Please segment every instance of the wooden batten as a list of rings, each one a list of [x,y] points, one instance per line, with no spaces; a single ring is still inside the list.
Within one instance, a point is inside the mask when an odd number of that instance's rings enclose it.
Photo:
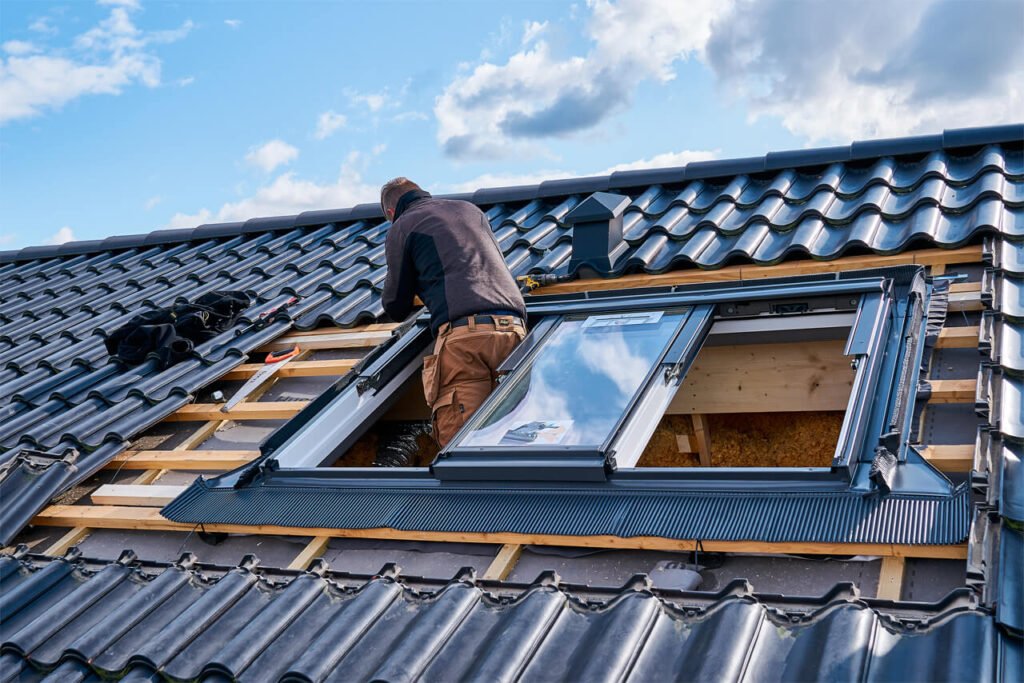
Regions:
[[[291,570],[306,570],[313,561],[324,553],[330,540],[329,536],[314,536],[303,549],[289,565],[287,568]]]
[[[263,352],[286,350],[298,345],[301,349],[308,350],[363,348],[370,348],[378,345],[388,340],[391,336],[391,331],[379,331],[361,332],[348,331],[328,334],[301,334],[287,335],[270,342],[257,350]]]
[[[913,264],[927,266],[980,262],[982,257],[982,245],[972,245],[955,249],[927,249],[892,255],[874,255],[847,257],[827,261],[805,260],[788,262],[770,266],[760,266],[753,264],[730,266],[715,270],[687,269],[658,274],[638,274],[615,278],[587,279],[552,285],[537,290],[536,294],[547,294],[675,285],[744,280],[826,273]]]
[[[161,507],[168,504],[185,490],[187,486],[175,485],[131,484],[120,485],[114,484],[107,484],[99,487],[90,495],[94,504],[103,505],[148,506]]]
[[[277,370],[273,375],[278,378],[291,377],[334,376],[345,374],[356,365],[359,359],[339,359],[335,360],[292,361]],[[231,370],[223,376],[220,380],[243,380],[248,379],[267,366],[262,363],[251,363],[241,365]]]
[[[905,557],[883,557],[880,571],[878,587],[876,597],[880,599],[891,600],[899,600],[901,596],[903,580],[905,569]]]
[[[976,396],[977,382],[975,378],[965,380],[929,380],[931,391],[930,403],[966,403],[973,402]]]
[[[239,450],[152,451],[127,451],[116,456],[105,466],[106,469],[125,470],[138,470],[159,469],[171,471],[227,471],[249,463],[260,455],[259,451]]]
[[[936,348],[975,348],[978,346],[979,334],[979,326],[966,326],[964,327],[945,327],[941,329],[936,342]]]
[[[970,472],[973,466],[975,447],[972,443],[961,445],[933,445],[919,448],[920,453],[925,460],[941,471],[948,473],[957,473]]]
[[[501,548],[484,573],[481,578],[491,580],[505,580],[514,568],[519,559],[523,550],[523,546],[519,544],[505,544]]]
[[[245,402],[241,403],[228,412],[221,412],[221,404],[192,404],[184,406],[166,418],[167,421],[177,422],[184,421],[250,420],[264,420],[287,419],[293,417],[307,405],[310,401],[280,401],[276,402]]]

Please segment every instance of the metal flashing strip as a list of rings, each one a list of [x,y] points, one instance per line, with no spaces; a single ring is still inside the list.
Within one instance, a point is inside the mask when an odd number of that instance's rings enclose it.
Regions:
[[[892,412],[900,412],[898,367],[919,367],[922,346],[907,346],[906,340],[924,334],[925,319],[908,298],[923,281],[919,267],[873,272],[878,277],[806,278],[768,284],[763,290],[791,298],[798,293],[817,298],[844,284],[842,297],[860,303],[848,345],[863,362],[858,372],[846,423],[854,425],[847,457],[832,468],[647,468],[640,470],[606,468],[606,462],[566,451],[498,454],[455,451],[464,476],[448,477],[440,456],[432,469],[295,469],[292,461],[267,459],[259,466],[196,483],[163,510],[165,517],[180,522],[350,528],[392,528],[424,531],[537,533],[715,539],[806,540],[855,543],[958,543],[966,537],[969,519],[967,484],[954,487],[919,457],[894,462],[882,488],[868,479],[876,442],[884,434],[900,452],[908,426]],[[418,364],[400,353],[417,338],[409,334],[370,365],[382,371],[390,358],[404,360],[398,379],[364,396],[353,382],[276,451],[276,455],[295,453],[313,464],[337,452],[337,443],[349,443],[357,430],[367,428],[370,407],[379,412]],[[745,300],[734,296],[736,288],[718,287],[637,297],[648,311],[696,299],[667,344],[671,358],[661,351],[655,373],[663,371],[662,363],[690,362],[710,326],[715,295],[724,295],[734,302],[755,301],[767,311],[762,289],[744,286]],[[582,302],[577,298],[544,304],[545,313],[576,315],[580,304],[617,312],[630,298],[615,296]],[[618,436],[645,442],[650,420],[632,420]],[[367,407],[356,415],[353,406],[365,398]],[[636,410],[656,415],[652,403]],[[891,436],[885,429],[895,419],[897,426]],[[540,325],[542,335],[555,328]],[[651,400],[664,402],[656,391]]]
[[[432,479],[407,480],[402,487],[381,479],[368,486],[307,486],[271,475],[264,481],[240,490],[217,488],[200,479],[161,511],[163,516],[175,522],[357,529],[390,529],[460,533],[509,533],[566,536],[647,536],[676,539],[838,543],[957,544],[967,538],[970,525],[970,489],[963,483],[950,496],[864,495],[852,492],[815,492],[675,490],[665,482],[657,489],[622,483],[537,486],[523,483],[471,482],[440,486]]]

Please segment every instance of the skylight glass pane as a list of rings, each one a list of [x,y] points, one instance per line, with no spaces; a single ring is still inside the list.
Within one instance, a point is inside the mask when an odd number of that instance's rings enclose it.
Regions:
[[[499,388],[499,395],[475,417],[459,445],[470,447],[516,447],[601,446],[610,436],[686,315],[686,310],[674,310],[564,318],[529,363]]]

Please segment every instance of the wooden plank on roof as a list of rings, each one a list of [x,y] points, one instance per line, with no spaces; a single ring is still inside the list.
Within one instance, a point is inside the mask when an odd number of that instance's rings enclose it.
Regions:
[[[482,578],[490,580],[504,580],[511,572],[514,568],[523,550],[522,544],[504,544],[499,551],[483,574]]]
[[[106,464],[105,469],[131,470],[161,469],[171,471],[222,471],[231,470],[246,464],[259,457],[260,452],[256,450],[200,450],[184,451],[170,450],[166,451],[154,450],[126,451],[116,456]]]
[[[882,557],[878,587],[876,597],[880,599],[891,600],[899,600],[901,596],[905,564],[905,557]]]
[[[221,412],[221,404],[191,404],[183,407],[165,419],[173,422],[186,421],[248,420],[269,420],[290,419],[308,405],[309,401],[271,401],[266,402],[245,402],[241,403],[228,412]]]
[[[975,450],[974,444],[964,444],[962,445],[930,445],[918,449],[924,459],[941,471],[948,473],[957,473],[970,472],[973,466]]]
[[[928,380],[931,387],[930,403],[969,403],[974,401],[976,395],[977,383],[976,379],[958,380]]]
[[[261,347],[258,351],[263,352],[282,350],[292,348],[296,345],[305,350],[339,349],[354,348],[368,348],[376,346],[388,340],[391,336],[391,331],[354,332],[347,331],[328,334],[305,335],[299,334],[283,336]]]
[[[712,457],[710,446],[709,426],[707,416],[703,414],[693,413],[691,417],[694,434],[700,466],[705,467],[712,467]]]
[[[123,485],[113,484],[107,484],[99,487],[90,495],[94,504],[105,505],[150,506],[161,507],[169,503],[188,487],[180,485],[127,484]]]
[[[904,252],[900,254],[854,256],[824,261],[811,260],[793,261],[770,266],[747,265],[731,266],[714,270],[689,269],[657,274],[641,274],[605,279],[585,279],[548,286],[537,290],[537,294],[576,292],[726,281],[732,281],[824,273],[913,264],[931,266],[943,264],[980,262],[982,257],[982,245],[971,245],[955,249],[944,249],[938,248]]]
[[[374,332],[389,332],[399,327],[398,323],[376,323],[347,328],[333,326],[304,331],[295,331],[288,336],[310,336],[330,334],[336,334]]]
[[[69,548],[77,545],[87,537],[91,533],[91,529],[87,527],[76,527],[71,529],[53,544],[44,551],[44,554],[51,556],[63,556]]]
[[[948,310],[956,312],[972,312],[983,311],[985,308],[981,300],[980,291],[970,291],[964,292],[950,293],[948,300]]]
[[[277,378],[290,377],[336,376],[345,374],[357,364],[359,359],[336,359],[332,360],[291,361],[273,373]],[[238,366],[224,375],[220,380],[242,380],[250,378],[267,365],[260,363],[251,363]]]
[[[979,326],[966,326],[964,327],[945,327],[941,329],[936,342],[936,348],[977,348],[979,337]]]
[[[951,293],[972,293],[981,291],[981,286],[980,282],[955,282],[950,284],[949,291]]]
[[[315,559],[323,554],[327,547],[330,537],[326,536],[314,536],[304,548],[288,566],[287,568],[291,570],[306,570]]]
[[[202,524],[207,532],[295,536],[316,536],[461,543],[556,545],[574,547],[644,549],[677,552],[691,552],[698,549],[708,552],[894,556],[951,559],[967,559],[967,544],[947,545],[856,544],[799,542],[781,543],[750,541],[736,541],[682,540],[645,536],[627,538],[607,535],[585,536],[503,533],[456,533],[400,530],[387,528],[358,529],[305,528],[270,525]],[[157,508],[116,506],[54,505],[47,508],[34,518],[33,523],[42,526],[90,526],[96,528],[141,529],[175,531],[190,531],[198,525],[174,522],[163,517]]]

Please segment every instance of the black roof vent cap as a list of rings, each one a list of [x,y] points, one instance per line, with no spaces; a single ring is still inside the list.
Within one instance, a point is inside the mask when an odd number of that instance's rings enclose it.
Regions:
[[[564,218],[565,223],[573,226],[572,247],[572,254],[569,266],[570,271],[574,272],[584,265],[600,273],[610,273],[621,256],[629,249],[623,238],[623,213],[632,200],[626,195],[603,192],[595,192],[570,211]]]

